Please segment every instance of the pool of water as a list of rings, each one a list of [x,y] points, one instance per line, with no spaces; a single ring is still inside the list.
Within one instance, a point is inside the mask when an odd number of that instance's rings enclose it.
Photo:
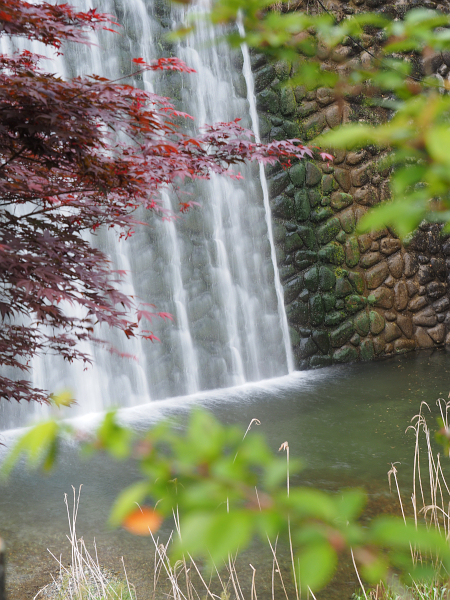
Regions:
[[[223,423],[240,423],[245,428],[253,417],[260,420],[259,430],[265,434],[275,452],[284,441],[289,441],[291,456],[301,457],[306,465],[296,482],[331,490],[350,485],[364,486],[370,498],[366,518],[377,512],[396,511],[396,497],[389,494],[387,475],[391,462],[398,461],[400,485],[407,493],[411,483],[414,441],[412,433],[404,433],[423,400],[428,402],[434,413],[429,422],[433,424],[437,411],[435,403],[438,398],[448,399],[450,388],[450,361],[446,351],[424,351],[381,362],[350,365],[294,374],[283,378],[161,402],[156,402],[122,411],[122,418],[136,428],[146,428],[159,419],[184,417],[195,404],[212,411]],[[105,524],[108,512],[115,497],[122,488],[136,479],[137,475],[132,464],[111,461],[99,455],[89,460],[79,459],[76,444],[67,444],[62,450],[58,466],[50,475],[44,476],[18,467],[8,483],[0,486],[0,533],[6,541],[8,549],[8,581],[9,597],[15,600],[32,599],[40,586],[50,581],[50,572],[55,572],[55,562],[46,549],[58,556],[63,552],[63,561],[69,562],[68,545],[65,537],[68,532],[64,494],[83,484],[77,528],[88,545],[96,538],[100,561],[114,570],[121,571],[121,556],[125,558],[129,578],[136,583],[140,600],[152,597],[149,591],[154,552],[148,539],[134,537],[124,531],[109,531]],[[271,560],[268,550],[255,546],[243,558],[246,568],[244,579],[251,580],[250,562],[259,568],[261,591],[260,598],[270,597]],[[321,594],[322,598],[349,598],[357,585],[346,561],[335,583]],[[85,417],[78,422],[80,427],[90,428],[99,416],[95,415]],[[1,441],[7,445],[15,435],[5,432]]]

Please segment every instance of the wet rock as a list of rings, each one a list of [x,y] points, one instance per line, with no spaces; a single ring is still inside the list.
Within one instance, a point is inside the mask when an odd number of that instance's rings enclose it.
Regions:
[[[368,174],[367,167],[364,166],[360,168],[352,170],[351,175],[352,183],[355,187],[359,187],[363,186],[368,182],[369,178]]]
[[[433,307],[436,312],[437,313],[441,313],[446,311],[450,306],[450,301],[448,297],[444,297],[440,299],[433,303]]]
[[[317,253],[312,251],[306,250],[302,250],[304,251],[299,251],[295,253],[294,258],[294,264],[299,268],[297,269],[302,270],[313,264],[317,261]]]
[[[445,325],[441,323],[434,327],[427,330],[428,333],[435,343],[440,344],[444,342],[446,331]]]
[[[398,315],[397,320],[397,324],[400,328],[403,333],[407,338],[411,338],[413,335],[413,325],[411,317],[407,315]]]
[[[286,306],[286,313],[288,322],[293,323],[299,325],[305,325],[308,323],[309,313],[308,308],[308,304],[299,301],[295,301]]]
[[[392,308],[393,304],[393,295],[392,290],[385,287],[380,287],[370,294],[374,297],[374,306],[381,308],[388,309]]]
[[[378,288],[383,282],[386,278],[388,274],[388,268],[387,264],[383,262],[378,264],[370,269],[366,273],[366,280],[368,289],[371,290]]]
[[[428,305],[428,300],[423,296],[419,296],[414,298],[409,302],[408,309],[412,312],[416,312],[424,307]]]
[[[328,326],[335,326],[342,322],[347,316],[345,312],[343,311],[335,311],[326,315],[325,320],[325,325]]]
[[[416,341],[412,339],[407,339],[401,338],[403,339],[397,339],[394,343],[394,351],[397,353],[402,353],[414,350],[416,346]]]
[[[296,112],[297,105],[293,89],[287,86],[285,86],[280,89],[280,109],[281,113],[285,116],[290,116]]]
[[[418,274],[418,280],[419,284],[424,285],[425,285],[434,279],[434,273],[431,267],[431,266],[426,265],[424,266],[420,266]]]
[[[417,344],[419,348],[430,348],[434,346],[434,344],[432,338],[428,335],[427,330],[421,327],[417,327],[415,334],[415,337]]]
[[[297,356],[302,359],[305,359],[317,353],[318,349],[312,338],[307,338],[305,339],[301,339],[296,352]]]
[[[336,168],[335,171],[334,176],[336,180],[339,185],[345,192],[349,192],[351,185],[351,176],[349,171],[341,168]]]
[[[380,262],[382,258],[382,255],[378,252],[370,252],[366,254],[361,258],[361,266],[364,268],[368,268]],[[387,268],[386,266],[386,270],[387,272]]]
[[[335,211],[339,211],[345,208],[353,203],[353,197],[349,194],[342,192],[334,192],[331,197],[331,206]]]
[[[447,268],[444,260],[445,259],[432,257],[430,263],[431,261],[431,266],[436,275],[441,281],[445,281],[445,280],[447,273]]]
[[[274,67],[270,64],[263,67],[258,71],[254,74],[254,80],[255,92],[257,93],[261,92],[271,84],[276,77],[276,73]]]
[[[359,346],[361,341],[360,335],[357,333],[355,333],[350,340],[350,343],[354,346]]]
[[[365,340],[363,340],[360,347],[360,352],[361,360],[364,361],[369,361],[373,359],[375,353],[373,341],[369,339]]]
[[[294,205],[292,199],[283,194],[273,199],[270,204],[271,204],[272,214],[276,217],[285,219],[289,219],[293,218],[294,214]]]
[[[314,250],[317,246],[315,234],[313,228],[309,226],[304,225],[298,227],[297,230],[298,234],[299,234],[308,250]]]
[[[319,271],[317,267],[313,267],[304,273],[304,284],[307,290],[314,292],[317,291],[319,283]]]
[[[347,311],[351,314],[353,314],[361,310],[365,307],[366,303],[366,299],[362,296],[353,294],[346,297],[345,302],[345,307]]]
[[[258,110],[268,112],[274,114],[278,113],[279,109],[279,100],[278,96],[274,91],[269,89],[266,89],[260,93],[256,95],[256,99],[257,105]]]
[[[336,295],[337,298],[341,298],[345,297],[353,292],[353,289],[351,284],[347,278],[345,277],[338,277],[336,280],[336,285],[335,289]]]
[[[312,337],[314,341],[323,354],[327,354],[329,350],[330,346],[329,334],[325,331],[312,331]]]
[[[324,225],[318,227],[317,232],[317,239],[320,244],[326,244],[335,238],[340,230],[340,222],[335,216],[327,221]]]
[[[328,267],[324,266],[321,266],[319,272],[319,288],[323,291],[329,291],[333,289],[335,285],[336,281],[336,277],[334,271]]]
[[[353,196],[355,202],[364,206],[373,206],[378,203],[378,193],[376,188],[370,185],[365,185],[365,186],[358,188],[355,192]]]
[[[309,201],[305,190],[301,190],[295,193],[294,202],[294,212],[295,216],[298,221],[303,221],[307,220],[310,215],[311,210]]]
[[[188,312],[190,321],[194,322],[203,317],[209,312],[213,305],[213,302],[210,293],[204,293],[191,299],[188,304]]]
[[[347,240],[345,247],[345,259],[347,266],[351,268],[357,265],[360,258],[360,254],[358,242],[356,237],[352,237]]]
[[[401,244],[400,240],[393,238],[383,238],[380,243],[380,249],[382,253],[388,256],[396,252],[401,248]]]
[[[294,266],[295,265],[286,265],[288,266],[283,266],[279,268],[279,275],[280,279],[282,282],[290,278],[294,275],[296,274],[296,270]]]
[[[408,296],[411,298],[415,296],[418,292],[419,290],[419,286],[412,280],[408,280],[407,282],[406,280],[406,285],[408,293]]]
[[[441,282],[433,282],[429,283],[426,287],[427,293],[430,299],[434,300],[439,298],[445,295],[447,290],[447,285]]]
[[[369,311],[370,330],[373,335],[378,335],[385,327],[385,321],[382,315],[375,311]]]
[[[321,368],[329,366],[333,365],[332,364],[332,358],[329,356],[323,356],[315,355],[317,356],[313,356],[310,360],[310,367],[313,368]]]
[[[318,254],[319,258],[326,262],[336,265],[340,265],[344,263],[345,255],[343,247],[337,242],[331,242],[325,246],[321,248]]]
[[[371,248],[372,242],[372,241],[371,237],[367,234],[362,234],[364,235],[359,236],[358,241],[360,248],[361,253],[364,253]]]
[[[358,334],[364,337],[369,334],[370,322],[369,315],[365,312],[361,312],[355,317],[354,321],[354,325],[356,330]]]
[[[404,262],[401,254],[399,253],[394,256],[390,257],[387,262],[388,264],[389,270],[392,276],[398,279],[402,276],[404,268]]]
[[[380,336],[373,338],[373,342],[374,350],[375,354],[378,355],[383,352],[386,346],[386,343],[383,336]]]
[[[356,224],[355,216],[354,211],[352,207],[342,212],[338,215],[342,228],[346,234],[350,234],[355,230]]]
[[[310,295],[307,289],[303,289],[297,298],[303,302],[308,302],[309,298],[309,294]]]
[[[407,308],[408,300],[408,293],[407,288],[405,282],[401,281],[394,286],[394,306],[397,311],[402,311]]]
[[[289,253],[299,249],[303,247],[303,242],[301,238],[298,234],[299,233],[288,233],[285,238],[285,249],[286,253]]]
[[[355,347],[351,346],[345,346],[334,352],[333,357],[334,362],[339,363],[346,363],[356,361],[358,358],[358,351]]]
[[[414,325],[419,326],[432,327],[437,324],[437,319],[435,311],[430,307],[425,308],[425,309],[413,316],[413,321]]]
[[[322,296],[324,303],[324,307],[326,312],[330,312],[335,306],[336,298],[334,294],[330,293],[323,293]]]
[[[308,187],[312,187],[318,184],[321,180],[322,174],[320,170],[316,165],[311,162],[306,162],[306,184]]]
[[[361,273],[357,272],[350,272],[348,276],[349,281],[351,282],[356,292],[360,294],[363,294],[365,287],[364,279]]]
[[[287,304],[291,302],[296,299],[299,294],[302,290],[303,286],[303,277],[299,277],[294,279],[288,282],[284,285],[284,300]]]
[[[302,187],[305,182],[306,172],[306,168],[304,162],[300,162],[292,166],[289,170],[289,176],[291,181],[295,186]]]
[[[325,312],[323,302],[321,295],[317,294],[309,298],[310,321],[313,326],[319,326],[323,321],[325,316]]]
[[[392,322],[388,322],[386,325],[384,334],[386,342],[389,343],[401,337],[402,333],[402,332],[396,323]]]
[[[282,172],[269,179],[268,184],[270,196],[273,197],[280,195],[285,190],[289,183],[289,177],[287,172],[282,171]]]
[[[294,328],[290,327],[289,328],[289,333],[291,344],[291,345],[294,349],[299,344],[301,339],[299,334]]]

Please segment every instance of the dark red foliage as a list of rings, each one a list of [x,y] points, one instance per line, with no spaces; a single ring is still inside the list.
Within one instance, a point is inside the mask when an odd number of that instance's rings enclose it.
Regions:
[[[12,56],[0,55],[0,318],[0,365],[27,371],[34,355],[54,352],[69,360],[80,359],[88,363],[90,358],[79,351],[78,343],[83,340],[95,340],[94,323],[99,322],[122,330],[128,337],[138,335],[154,340],[150,331],[139,332],[139,320],[151,320],[153,314],[134,306],[133,300],[122,293],[118,284],[122,274],[112,270],[108,257],[83,239],[82,233],[104,227],[118,228],[126,238],[138,224],[132,214],[139,205],[163,213],[157,194],[162,186],[178,186],[184,179],[208,178],[211,172],[233,176],[228,166],[248,160],[274,161],[281,158],[302,157],[311,151],[294,141],[277,142],[264,146],[251,142],[251,135],[235,122],[214,124],[194,138],[180,132],[175,122],[187,115],[177,112],[169,100],[130,86],[112,82],[96,76],[65,81],[41,69],[39,56],[24,52]],[[87,30],[115,27],[110,17],[93,11],[79,13],[68,5],[30,4],[21,0],[0,0],[0,35],[17,35],[44,42],[60,51],[66,40],[87,43]],[[32,389],[27,381],[13,381],[2,374],[0,378],[0,398],[46,401],[47,391]],[[139,70],[190,70],[177,59],[161,59],[150,65],[138,58],[133,61]],[[181,203],[180,211],[188,210],[191,203]],[[129,317],[139,309],[135,319]]]

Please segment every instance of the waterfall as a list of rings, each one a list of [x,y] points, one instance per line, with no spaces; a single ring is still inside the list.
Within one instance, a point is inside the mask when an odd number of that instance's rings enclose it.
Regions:
[[[101,331],[119,350],[135,356],[136,360],[121,359],[97,347],[86,348],[94,357],[94,366],[86,371],[79,365],[68,365],[56,356],[36,359],[33,363],[33,382],[54,392],[67,388],[72,390],[78,403],[69,414],[97,411],[113,405],[127,406],[284,375],[293,369],[282,290],[277,271],[264,169],[255,164],[241,168],[242,181],[215,176],[209,181],[194,182],[184,186],[182,191],[201,205],[169,223],[151,214],[138,214],[150,226],[139,229],[130,240],[121,241],[106,231],[91,240],[110,256],[116,267],[128,271],[123,290],[173,315],[174,322],[154,321],[150,326],[161,343],[125,340],[115,332]],[[83,11],[96,6],[99,11],[114,14],[123,27],[120,36],[105,32],[99,32],[92,47],[68,44],[64,56],[51,65],[65,77],[94,73],[114,79],[129,71],[132,57],[142,57],[146,62],[172,53],[196,70],[195,74],[168,73],[164,75],[147,73],[133,81],[134,85],[174,98],[180,108],[194,116],[196,126],[241,118],[244,126],[252,126],[257,136],[257,118],[247,49],[243,48],[243,57],[215,39],[216,32],[200,14],[209,9],[207,0],[200,0],[187,11],[173,7],[161,0],[77,0],[72,2]],[[0,429],[24,423],[31,407],[4,403],[0,404]],[[196,20],[195,33],[175,47],[166,41],[165,34],[187,18]],[[165,191],[162,196],[165,206],[176,211],[179,198]],[[44,412],[46,408],[36,407],[34,413]]]

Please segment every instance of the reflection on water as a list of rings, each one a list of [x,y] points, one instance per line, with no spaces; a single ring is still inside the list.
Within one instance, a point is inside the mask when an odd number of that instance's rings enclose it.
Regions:
[[[184,417],[192,405],[201,405],[210,410],[224,423],[241,423],[245,428],[253,417],[261,421],[261,428],[275,451],[283,441],[289,441],[291,456],[303,457],[305,467],[297,482],[332,490],[349,485],[365,486],[369,494],[368,518],[376,512],[395,511],[396,499],[389,495],[386,475],[392,461],[400,461],[399,473],[400,483],[405,490],[410,490],[413,456],[413,436],[404,432],[422,401],[427,401],[434,410],[437,397],[448,398],[450,386],[446,351],[412,354],[378,363],[358,364],[300,373],[274,380],[162,402],[157,402],[123,411],[123,418],[137,428],[144,428],[162,417]],[[52,474],[46,477],[18,469],[9,483],[0,488],[0,531],[8,544],[10,599],[33,598],[40,584],[49,582],[49,571],[55,571],[55,564],[45,549],[50,548],[57,556],[66,546],[67,523],[63,498],[65,492],[71,493],[71,485],[84,485],[78,520],[79,530],[89,544],[96,537],[101,561],[120,571],[120,557],[124,555],[130,578],[137,583],[140,600],[150,597],[149,587],[153,555],[148,539],[135,538],[123,531],[109,531],[105,525],[109,508],[118,491],[138,477],[132,464],[114,463],[100,455],[88,461],[80,460],[75,446],[68,445],[62,449],[60,465]],[[260,599],[270,596],[271,562],[269,553],[255,546],[242,560],[257,566],[261,585]],[[322,598],[348,598],[356,585],[350,569],[344,569],[338,582],[322,594]],[[87,428],[96,419],[90,417],[80,423]],[[250,582],[251,572],[244,575]],[[2,440],[8,443],[7,433]]]

